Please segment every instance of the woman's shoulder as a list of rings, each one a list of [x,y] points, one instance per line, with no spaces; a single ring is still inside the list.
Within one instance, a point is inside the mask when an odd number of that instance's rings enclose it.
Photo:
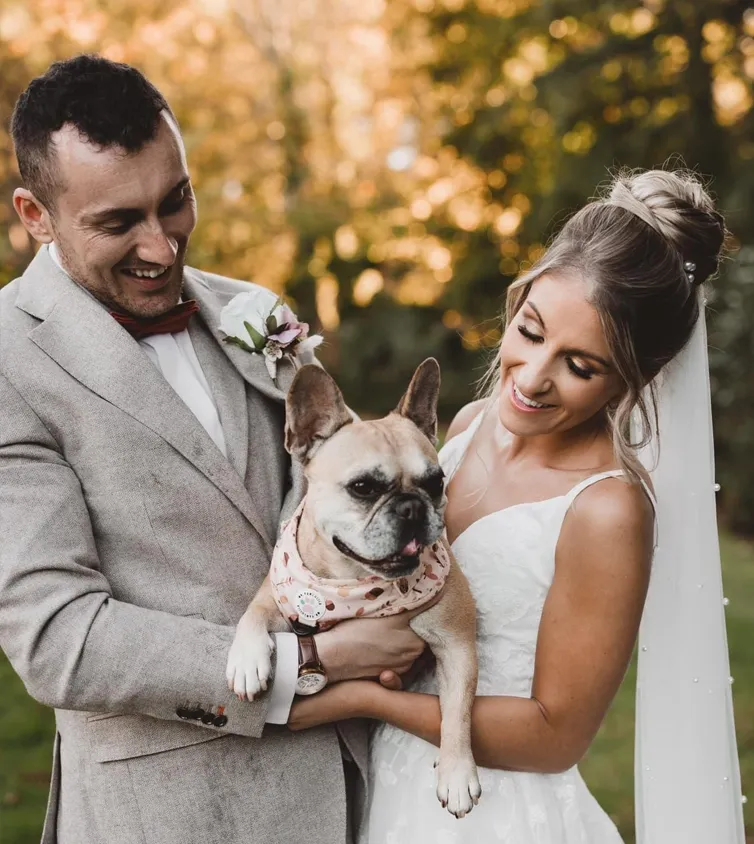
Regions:
[[[462,408],[456,415],[448,428],[445,439],[446,442],[465,431],[482,411],[487,403],[488,399],[481,399],[469,403]]]
[[[571,525],[581,537],[593,543],[614,542],[629,536],[644,536],[650,543],[653,536],[655,515],[653,505],[642,483],[631,482],[624,476],[605,477],[587,487],[574,499],[569,513]]]

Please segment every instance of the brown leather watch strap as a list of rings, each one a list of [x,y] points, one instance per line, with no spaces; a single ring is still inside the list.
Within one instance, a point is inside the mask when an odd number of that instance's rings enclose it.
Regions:
[[[306,636],[298,636],[299,662],[299,669],[304,668],[313,667],[322,669],[317,650],[315,641],[313,636],[308,635]]]

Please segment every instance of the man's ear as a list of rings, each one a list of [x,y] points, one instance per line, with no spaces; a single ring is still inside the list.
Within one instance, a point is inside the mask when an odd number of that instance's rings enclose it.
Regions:
[[[297,372],[289,389],[286,400],[285,446],[289,453],[305,465],[310,460],[317,448],[345,425],[352,422],[353,418],[344,401],[341,391],[330,375],[318,365],[306,364]]]
[[[40,243],[51,243],[54,238],[49,213],[43,204],[28,190],[24,188],[17,188],[13,195],[13,206],[26,230]]]
[[[440,386],[440,368],[438,362],[433,358],[429,358],[419,365],[412,378],[408,388],[394,412],[409,419],[435,444],[437,435],[437,408]]]

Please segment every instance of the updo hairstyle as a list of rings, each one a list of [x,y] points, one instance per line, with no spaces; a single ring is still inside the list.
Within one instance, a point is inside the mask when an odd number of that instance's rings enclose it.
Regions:
[[[635,451],[647,441],[631,442],[630,419],[635,407],[639,412],[642,432],[650,432],[652,418],[657,419],[653,391],[649,408],[642,389],[687,345],[700,313],[697,287],[716,273],[726,233],[724,221],[696,174],[686,171],[653,170],[618,173],[601,197],[590,202],[568,220],[539,260],[507,288],[506,327],[526,300],[532,283],[545,274],[561,274],[582,278],[588,283],[588,300],[597,309],[615,367],[626,388],[618,400],[606,408],[616,459],[632,480],[637,481],[642,471]]]

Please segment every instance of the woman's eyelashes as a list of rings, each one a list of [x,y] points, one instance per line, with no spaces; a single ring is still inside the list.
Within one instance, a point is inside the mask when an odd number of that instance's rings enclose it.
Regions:
[[[577,365],[572,358],[568,357],[566,359],[567,365],[574,375],[582,379],[587,380],[591,379],[596,373],[593,369]],[[519,324],[518,329],[519,333],[528,340],[534,343],[540,343],[544,342],[544,337],[533,332],[524,324]]]
[[[518,329],[519,333],[527,339],[531,341],[536,343],[540,343],[544,341],[544,337],[536,334],[529,330],[524,324],[519,324]]]
[[[576,376],[585,380],[589,380],[597,373],[591,369],[578,366],[570,357],[566,359],[569,368]]]

